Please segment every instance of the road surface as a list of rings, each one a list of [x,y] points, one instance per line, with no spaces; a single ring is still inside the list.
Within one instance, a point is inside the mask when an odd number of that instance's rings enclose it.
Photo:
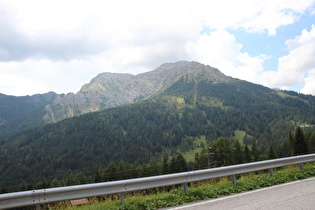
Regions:
[[[170,210],[203,210],[208,209],[225,210],[230,209],[239,210],[253,210],[257,209],[262,210],[307,210],[315,210],[315,178],[311,178],[309,179],[301,180],[284,184],[274,186],[260,189],[252,191],[246,192],[209,200],[196,203],[189,204],[182,206],[178,207],[168,208]]]

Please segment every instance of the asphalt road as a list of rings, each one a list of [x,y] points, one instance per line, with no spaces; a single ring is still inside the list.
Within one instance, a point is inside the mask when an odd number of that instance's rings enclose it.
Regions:
[[[179,207],[169,208],[167,209],[180,210],[207,210],[211,209],[222,210],[230,209],[253,210],[257,209],[262,210],[293,210],[315,210],[315,178],[309,178],[311,179],[302,180],[274,186],[260,189],[252,191],[236,194],[215,199],[211,199],[206,201],[184,205]]]

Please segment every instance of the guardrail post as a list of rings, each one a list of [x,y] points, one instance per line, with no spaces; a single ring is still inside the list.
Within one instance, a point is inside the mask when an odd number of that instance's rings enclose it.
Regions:
[[[232,182],[233,183],[231,184],[236,185],[236,176],[234,175],[231,176]]]
[[[270,168],[269,171],[271,177],[273,177],[274,176],[274,172],[272,168]]]
[[[120,200],[121,204],[124,204],[125,202],[125,194],[123,192],[119,194],[120,196]]]
[[[37,204],[35,208],[37,210],[41,210],[41,208],[40,204]]]
[[[301,170],[304,170],[304,163],[300,163],[299,166]]]
[[[187,193],[188,191],[188,183],[185,183],[183,184],[184,188],[184,193]]]

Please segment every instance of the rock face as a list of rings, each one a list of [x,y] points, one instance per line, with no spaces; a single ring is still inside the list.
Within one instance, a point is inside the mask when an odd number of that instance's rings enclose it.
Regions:
[[[176,63],[167,63],[162,65],[153,71],[137,75],[113,73],[102,73],[95,77],[87,84],[83,85],[79,92],[75,93],[70,93],[66,95],[58,95],[52,103],[46,105],[45,109],[47,113],[45,114],[44,118],[46,122],[55,122],[70,117],[90,112],[97,111],[116,106],[140,101],[162,91],[166,88],[169,87],[184,76],[191,80],[197,80],[202,79],[216,83],[227,82],[231,80],[231,78],[227,77],[217,69],[195,62],[180,61]]]

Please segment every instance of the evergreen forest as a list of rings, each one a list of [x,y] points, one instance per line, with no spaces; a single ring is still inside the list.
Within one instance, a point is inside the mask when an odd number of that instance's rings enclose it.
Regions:
[[[258,85],[235,79],[227,83],[216,83],[201,79],[193,79],[184,77],[167,89],[145,100],[135,103],[111,108],[103,111],[85,114],[77,117],[69,118],[59,122],[45,125],[9,136],[3,137],[0,141],[0,181],[1,193],[5,192],[97,182],[108,181],[202,169],[295,155],[305,154],[315,152],[315,97],[290,91],[277,91]]]

